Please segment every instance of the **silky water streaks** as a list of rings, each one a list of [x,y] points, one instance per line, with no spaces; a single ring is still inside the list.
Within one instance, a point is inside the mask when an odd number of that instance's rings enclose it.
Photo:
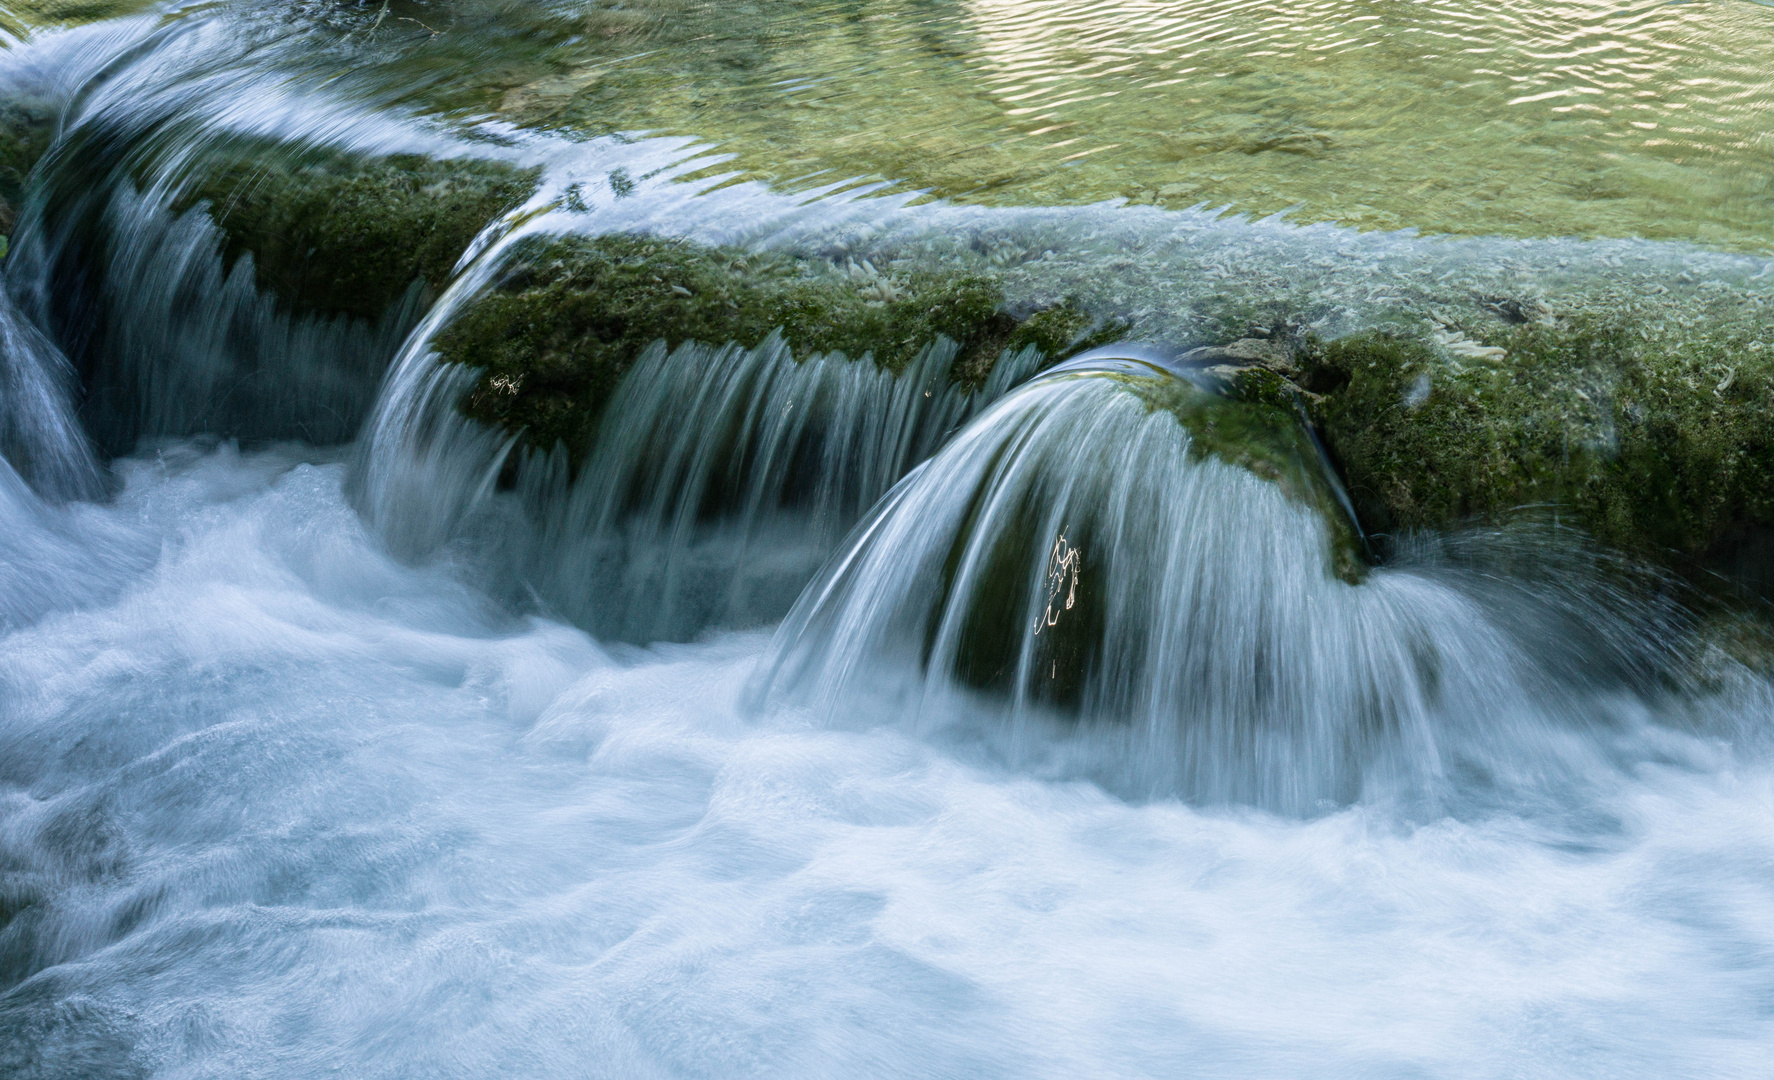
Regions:
[[[1569,728],[1589,725],[1625,683],[1607,672],[1669,665],[1667,610],[1623,601],[1574,561],[1532,586],[1489,591],[1464,587],[1449,565],[1370,567],[1339,487],[1307,431],[1287,409],[1224,398],[1203,375],[1113,348],[1067,363],[1011,392],[887,495],[805,593],[778,633],[771,666],[755,688],[758,701],[800,703],[828,716],[870,715],[917,730],[988,741],[1023,766],[1091,776],[1120,792],[1250,804],[1301,814],[1361,798],[1444,799],[1451,777],[1579,768],[1559,757]],[[1589,653],[1570,671],[1547,645],[1587,621]],[[1479,551],[1508,541],[1473,539]]]
[[[126,24],[48,32],[0,53],[7,72],[78,54],[93,79],[56,155],[27,180],[0,333],[0,1075],[21,1080],[365,1077],[1379,1078],[1765,1077],[1774,1051],[1774,798],[1768,678],[1744,657],[1754,620],[1578,536],[1565,520],[1364,536],[1300,405],[1187,356],[1266,363],[1270,391],[1312,335],[1423,330],[1438,315],[1479,336],[1490,308],[1522,318],[1504,354],[1423,350],[1426,395],[1527,374],[1515,346],[1585,289],[1679,335],[1726,307],[1744,351],[1760,331],[1768,258],[1637,239],[1425,238],[1117,204],[971,206],[710,179],[689,138],[572,137],[415,102],[465,56],[531,103],[621,81],[539,50],[525,11],[438,3],[170,7]],[[954,335],[833,350],[762,330],[639,343],[581,446],[468,415],[478,368],[442,336],[515,274],[529,240],[573,233],[733,247],[784,258],[784,281],[837,283],[873,319],[936,261],[1003,275],[1002,316],[1085,309],[1206,354],[1114,347],[1049,366],[1039,350],[957,351]],[[392,321],[311,319],[227,254],[225,201],[188,202],[182,163],[265,145],[263,181],[389,164],[419,196],[456,156],[534,176],[534,191],[483,215]],[[576,6],[561,18],[613,50],[678,47],[627,5]],[[413,97],[365,95],[360,66],[395,54]],[[334,385],[332,427],[275,389]],[[770,1],[771,16],[849,11]],[[656,5],[692,25],[701,8]]]

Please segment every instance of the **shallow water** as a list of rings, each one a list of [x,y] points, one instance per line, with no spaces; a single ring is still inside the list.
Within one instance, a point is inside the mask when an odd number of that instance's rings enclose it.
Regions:
[[[1663,342],[1771,346],[1765,42],[1774,10],[1752,5],[1366,5],[753,4],[648,3],[623,5],[229,4],[55,31],[132,5],[35,5],[0,64],[0,90],[55,102],[71,151],[38,173],[4,269],[20,310],[0,314],[0,1074],[23,1077],[600,1076],[1764,1077],[1774,1040],[1774,688],[1697,636],[1682,595],[1558,531],[1417,537],[1383,566],[1339,574],[1321,507],[1194,449],[1190,428],[1100,380],[1080,392],[1004,364],[976,398],[946,382],[947,353],[928,351],[901,377],[832,356],[798,364],[773,342],[695,343],[647,354],[574,487],[560,455],[533,455],[497,483],[513,442],[456,412],[467,372],[438,365],[431,342],[533,236],[631,231],[758,247],[876,291],[929,264],[999,273],[1013,303],[1072,297],[1174,347],[1267,313],[1328,336],[1540,298],[1558,313],[1621,312]],[[240,146],[475,156],[545,169],[537,198],[483,233],[428,316],[400,307],[378,324],[292,317],[238,265],[228,274],[207,211],[170,209],[203,153]],[[965,675],[947,605],[1027,512],[1082,546],[1073,582],[1119,652],[1065,696]],[[52,316],[57,264],[108,274],[93,309],[123,343],[106,356],[128,425],[107,428],[70,388]],[[1023,679],[1042,665],[1020,614],[1004,623]],[[1291,222],[1187,209],[1199,199],[1265,211],[1304,201]],[[106,465],[88,447],[109,439],[135,448]],[[1334,221],[1468,235],[1362,233]],[[1122,195],[1165,206],[1063,205]],[[113,260],[78,263],[93,237]]]
[[[1774,91],[1765,60],[1774,44],[1774,9],[1744,0],[1468,4],[1348,0],[1285,5],[1207,0],[1186,3],[1011,0],[870,3],[792,0],[736,5],[649,0],[560,9],[521,47],[468,23],[430,38],[408,23],[413,51],[394,68],[410,81],[439,70],[450,51],[482,49],[482,66],[450,100],[532,124],[596,133],[649,130],[713,139],[751,175],[786,182],[808,174],[879,177],[934,194],[993,205],[1080,203],[1115,198],[1179,208],[1199,203],[1372,228],[1521,236],[1650,236],[1766,251],[1774,239],[1768,208],[1774,153]]]

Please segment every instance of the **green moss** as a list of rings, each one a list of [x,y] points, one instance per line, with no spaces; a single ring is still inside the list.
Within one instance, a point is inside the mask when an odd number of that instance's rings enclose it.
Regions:
[[[1062,305],[1020,321],[1003,310],[1003,292],[995,280],[981,275],[927,271],[886,276],[858,263],[836,271],[829,263],[644,236],[612,235],[540,241],[518,257],[499,284],[468,307],[436,341],[443,358],[481,369],[482,377],[463,405],[465,414],[521,434],[531,445],[550,449],[558,441],[576,453],[589,445],[604,402],[642,349],[654,341],[757,344],[779,328],[799,359],[817,353],[839,353],[899,371],[926,345],[943,336],[960,343],[953,378],[969,388],[980,386],[1004,349],[1035,343],[1053,359],[1090,342],[1095,322],[1073,305]]]
[[[1190,433],[1190,456],[1210,457],[1246,470],[1274,484],[1291,499],[1316,511],[1328,526],[1330,567],[1337,576],[1352,583],[1362,580],[1367,570],[1366,548],[1355,522],[1351,521],[1295,400],[1296,391],[1274,372],[1252,367],[1239,375],[1231,396],[1199,390],[1181,379],[1129,377],[1122,380],[1152,408],[1169,411]]]
[[[1307,382],[1327,391],[1318,409],[1327,439],[1346,471],[1351,495],[1364,519],[1377,529],[1438,528],[1471,516],[1493,516],[1535,505],[1579,525],[1610,547],[1671,562],[1702,562],[1774,522],[1774,354],[1744,331],[1670,333],[1620,320],[1579,318],[1557,325],[1530,324],[1483,334],[1484,344],[1506,350],[1503,358],[1467,359],[1443,354],[1427,341],[1378,332],[1309,348]]]
[[[1267,367],[1252,366],[1239,372],[1233,379],[1231,396],[1242,402],[1281,410],[1291,413],[1297,412],[1296,404],[1299,400],[1297,388],[1279,373]]]
[[[399,155],[370,160],[333,155],[308,155],[292,161],[267,152],[256,162],[237,157],[213,169],[181,199],[179,210],[206,201],[217,223],[226,230],[228,263],[251,251],[260,287],[274,292],[294,309],[375,319],[401,297],[415,279],[439,290],[469,243],[489,222],[523,202],[534,189],[537,173],[496,163]]]
[[[47,150],[52,139],[54,115],[49,107],[40,103],[20,101],[0,102],[0,235],[11,235],[16,213],[21,201],[26,180],[37,161]]]

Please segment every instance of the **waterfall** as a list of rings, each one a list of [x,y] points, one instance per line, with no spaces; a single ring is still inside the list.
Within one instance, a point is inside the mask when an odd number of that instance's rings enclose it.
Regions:
[[[831,721],[864,715],[928,732],[983,723],[1009,757],[1093,776],[1117,790],[1252,804],[1295,814],[1386,793],[1430,795],[1451,772],[1544,753],[1579,685],[1608,665],[1645,670],[1660,648],[1650,611],[1602,612],[1595,600],[1560,609],[1572,595],[1605,596],[1598,582],[1577,576],[1501,594],[1422,569],[1348,570],[1351,529],[1307,439],[1276,439],[1172,369],[1099,356],[1061,366],[998,402],[887,495],[803,595],[781,628],[753,696],[766,707],[805,706]],[[1574,658],[1557,647],[1582,637]],[[1626,631],[1603,643],[1604,628]]]
[[[0,459],[18,477],[46,498],[57,500],[92,496],[98,489],[98,472],[91,450],[75,418],[71,398],[73,374],[67,360],[44,335],[20,315],[0,277]]]
[[[87,389],[82,418],[102,452],[126,454],[143,438],[201,434],[328,443],[349,441],[370,409],[387,364],[423,309],[418,283],[375,320],[297,311],[258,284],[254,256],[224,259],[224,236],[206,203],[180,209],[205,169],[248,158],[261,170],[298,163],[322,150],[373,153],[443,145],[395,122],[317,99],[300,81],[268,67],[244,70],[246,59],[270,46],[233,26],[206,20],[181,20],[143,35],[126,49],[108,38],[61,49],[56,77],[64,99],[54,141],[33,173],[7,257],[12,290],[24,315],[61,344]]]
[[[864,358],[820,353],[797,360],[779,334],[755,345],[656,342],[637,358],[607,405],[595,441],[575,474],[570,447],[518,451],[517,435],[489,429],[456,411],[474,373],[439,361],[429,343],[489,283],[526,232],[518,216],[490,227],[480,258],[454,283],[402,349],[362,443],[353,487],[359,507],[394,550],[411,559],[426,558],[458,542],[495,567],[511,593],[606,636],[626,641],[686,640],[709,628],[760,625],[780,617],[855,521],[907,471],[936,451],[962,423],[1034,371],[1044,356],[1034,347],[1004,353],[979,391],[966,393],[949,379],[956,344],[943,338],[930,343],[897,375]]]
[[[0,192],[18,212],[0,282],[0,1077],[337,1077],[1230,1078],[1764,1077],[1774,1056],[1774,620],[1754,598],[1594,529],[1596,477],[1723,524],[1766,524],[1774,261],[1659,234],[1635,209],[1684,182],[1724,236],[1774,235],[1739,214],[1756,181],[1686,150],[1747,143],[1774,106],[1752,87],[1755,4],[1570,13],[1519,0],[1488,21],[1451,5],[1314,5],[1296,20],[1250,5],[891,0],[862,4],[214,2],[33,4],[0,13]],[[1631,126],[1557,93],[1624,49],[1644,98]],[[1500,67],[1488,34],[1527,21],[1571,28],[1573,43]],[[1699,140],[1656,117],[1725,86],[1730,124]],[[1224,207],[1256,175],[1299,209],[1256,221]],[[1524,237],[1416,235],[1421,222],[1521,220]],[[1391,58],[1436,25],[1486,50]],[[1484,169],[1479,139],[1529,155],[1475,189],[1456,182]],[[1361,163],[1436,165],[1459,166],[1401,185]],[[1747,57],[1736,89],[1707,57],[1721,43]],[[1334,224],[1352,197],[1387,230]],[[356,215],[398,189],[410,216]],[[1533,217],[1564,206],[1574,227],[1543,236]]]
[[[901,375],[833,353],[796,362],[779,336],[754,348],[654,345],[637,363],[614,397],[594,450],[576,482],[569,485],[560,453],[526,463],[524,493],[543,523],[528,578],[557,610],[607,636],[636,641],[689,638],[709,626],[758,626],[780,618],[855,521],[906,472],[933,453],[965,419],[1031,371],[1042,356],[1032,348],[1002,357],[984,389],[967,395],[949,381],[954,342],[932,342]]]

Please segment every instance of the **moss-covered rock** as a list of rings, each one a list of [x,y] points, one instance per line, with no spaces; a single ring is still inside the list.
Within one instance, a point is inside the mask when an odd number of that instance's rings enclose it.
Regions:
[[[1484,333],[1477,342],[1449,328],[1416,338],[1376,331],[1306,349],[1304,384],[1323,393],[1316,410],[1362,516],[1376,531],[1434,528],[1536,506],[1579,525],[1608,546],[1670,564],[1706,564],[1774,522],[1774,351],[1740,330],[1725,334],[1659,334],[1657,327],[1593,317],[1529,322]]]
[[[1170,412],[1190,433],[1189,455],[1197,458],[1210,457],[1246,470],[1274,484],[1291,499],[1314,510],[1327,525],[1332,572],[1347,582],[1359,582],[1369,569],[1368,554],[1359,523],[1351,519],[1335,477],[1313,437],[1303,410],[1304,396],[1289,381],[1269,367],[1253,365],[1236,373],[1226,393],[1208,392],[1178,378],[1129,378],[1125,383],[1152,408]]]
[[[308,154],[293,158],[269,153],[253,160],[237,156],[208,172],[184,194],[178,209],[206,201],[217,224],[227,232],[226,257],[229,264],[251,251],[260,287],[275,293],[294,310],[375,319],[403,296],[415,279],[440,290],[473,238],[491,221],[524,202],[534,189],[538,173],[494,162],[432,159],[408,154],[370,159]]]
[[[979,387],[1003,351],[1035,344],[1052,359],[1090,345],[1107,329],[1073,305],[1063,304],[1019,318],[1005,310],[1002,288],[989,276],[934,271],[883,274],[870,263],[847,260],[843,267],[821,260],[634,235],[541,240],[517,256],[494,288],[471,304],[436,340],[442,358],[480,369],[483,375],[462,406],[469,416],[512,431],[542,450],[561,443],[577,454],[589,446],[604,403],[641,350],[655,341],[756,344],[779,328],[799,359],[816,353],[841,353],[898,371],[941,335],[960,344],[952,375],[965,387]]]
[[[54,112],[46,103],[15,99],[0,103],[0,238],[11,235],[27,177],[36,163],[48,149],[53,135]]]
[[[536,173],[497,163],[402,156],[373,157],[217,133],[196,148],[184,139],[190,132],[152,112],[71,127],[35,166],[28,204],[35,236],[31,312],[71,361],[86,393],[81,412],[93,439],[107,453],[128,453],[143,437],[211,433],[246,439],[293,437],[329,443],[350,438],[372,402],[387,364],[425,307],[427,292],[442,287],[465,250],[492,219],[525,201],[535,189]],[[158,201],[169,190],[177,193],[168,207]]]

